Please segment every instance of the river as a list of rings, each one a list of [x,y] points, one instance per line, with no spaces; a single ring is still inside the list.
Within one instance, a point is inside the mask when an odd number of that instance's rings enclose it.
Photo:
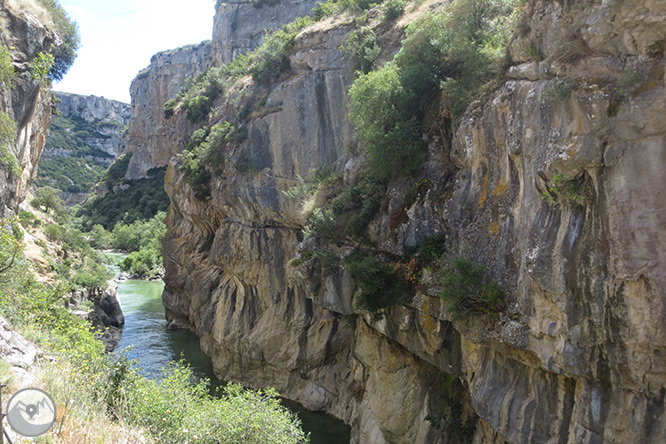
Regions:
[[[159,378],[160,369],[173,360],[183,358],[190,366],[195,375],[210,379],[213,386],[222,384],[213,373],[211,359],[201,351],[198,339],[194,333],[186,330],[167,331],[161,296],[164,286],[163,282],[136,280],[118,281],[118,295],[125,318],[125,325],[122,332],[122,337],[116,349],[121,350],[132,347],[128,354],[130,358],[136,360],[143,374],[151,378]],[[284,405],[298,414],[304,430],[311,433],[311,444],[349,444],[350,428],[338,419],[324,413],[308,411],[295,402],[284,400]],[[111,257],[120,258],[121,254],[111,253]]]

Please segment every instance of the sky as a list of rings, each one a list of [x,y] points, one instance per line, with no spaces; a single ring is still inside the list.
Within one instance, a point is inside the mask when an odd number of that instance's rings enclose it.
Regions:
[[[138,72],[149,65],[150,59],[155,53],[210,39],[212,35],[215,0],[58,0],[71,18],[78,22],[81,41],[77,59],[63,79],[53,85],[53,90],[86,95],[94,95],[129,103],[130,99],[129,90],[131,82]]]

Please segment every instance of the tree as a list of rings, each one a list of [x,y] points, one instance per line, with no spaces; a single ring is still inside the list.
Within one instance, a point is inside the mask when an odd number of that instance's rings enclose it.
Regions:
[[[47,213],[52,212],[55,216],[60,217],[66,216],[67,212],[63,202],[60,197],[61,191],[55,188],[47,186],[36,190],[34,199],[30,203],[30,205],[37,209],[41,210]]]

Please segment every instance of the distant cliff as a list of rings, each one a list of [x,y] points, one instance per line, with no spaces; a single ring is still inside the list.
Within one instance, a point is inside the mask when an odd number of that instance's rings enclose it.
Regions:
[[[86,96],[60,92],[55,93],[57,107],[63,118],[74,120],[81,120],[93,125],[96,131],[83,141],[91,148],[98,149],[109,155],[110,161],[106,160],[107,166],[115,159],[125,142],[123,135],[130,120],[130,105],[125,103],[94,96]],[[51,151],[58,149],[49,147],[48,140],[44,155],[51,154]],[[61,148],[67,151],[67,146]]]
[[[47,82],[34,76],[31,68],[34,60],[41,53],[48,52],[58,44],[60,38],[51,24],[43,19],[43,12],[39,9],[25,8],[12,1],[0,3],[0,19],[4,23],[0,38],[3,53],[2,60],[3,79],[0,83],[0,109],[3,113],[2,124],[2,142],[0,157],[0,216],[8,216],[16,213],[18,206],[25,200],[28,188],[37,175],[37,166],[46,138],[46,132],[51,119],[51,95]]]
[[[82,202],[110,164],[118,157],[118,153],[126,143],[126,133],[130,115],[130,105],[94,96],[86,96],[57,92],[55,103],[59,112],[53,119],[46,142],[43,155],[39,163],[39,172],[34,184],[39,187],[48,185],[63,190],[63,198],[68,206]]]
[[[202,73],[212,63],[212,47],[210,42],[203,43],[156,54],[151,59],[150,65],[138,74],[132,83],[130,90],[131,96],[131,116],[128,132],[128,142],[122,153],[133,152],[126,176],[127,179],[145,178],[150,169],[166,166],[170,158],[183,148],[184,142],[177,134],[182,133],[190,133],[194,128],[183,121],[184,128],[175,128],[165,124],[163,106],[166,101],[175,97],[188,79]]]
[[[429,1],[407,6],[405,17],[393,22],[382,20],[383,6],[357,17],[345,14],[328,18],[297,32],[285,69],[263,83],[244,75],[228,88],[202,126],[224,141],[213,154],[186,146],[195,127],[179,112],[161,124],[172,139],[165,187],[171,199],[164,250],[166,287],[163,298],[170,326],[195,330],[219,377],[255,386],[269,386],[315,410],[327,410],[352,425],[352,443],[512,443],[661,443],[666,441],[666,347],[664,286],[666,206],[660,192],[666,134],[661,123],[666,103],[664,76],[666,5],[659,1],[555,2],[532,0],[523,4],[502,70],[470,107],[453,112],[443,104],[454,94],[466,95],[465,87],[449,90],[418,110],[424,117],[418,133],[423,161],[411,174],[380,183],[360,182],[371,155],[359,142],[349,119],[349,89],[356,76],[352,51],[341,50],[370,27],[382,50],[366,46],[381,64],[400,50],[405,25],[452,3]],[[462,277],[439,270],[460,257],[485,267],[486,275],[505,291],[505,305],[496,311],[485,308],[462,316],[440,298],[441,288]],[[285,1],[258,9],[250,3],[221,3],[216,20],[216,62],[222,62],[247,49],[231,36],[278,16],[275,8],[290,9]],[[399,276],[413,286],[408,298],[392,303],[379,318],[361,305],[365,289],[381,284],[378,278],[366,283],[352,277],[354,253],[372,255],[362,271],[371,277]],[[445,259],[414,274],[420,257],[414,253],[435,235],[446,239]],[[168,94],[146,95],[142,103],[157,102],[148,111],[157,117]],[[336,222],[366,223],[363,234],[351,233]],[[236,8],[253,17],[232,26]],[[423,39],[419,43],[434,46],[437,39]],[[190,157],[173,157],[180,148]],[[474,293],[474,281],[464,293]]]

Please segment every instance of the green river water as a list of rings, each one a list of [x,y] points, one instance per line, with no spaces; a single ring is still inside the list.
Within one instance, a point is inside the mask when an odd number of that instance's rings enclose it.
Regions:
[[[167,331],[161,296],[165,283],[140,280],[118,281],[118,295],[125,318],[125,324],[120,341],[116,350],[122,350],[131,346],[128,356],[136,360],[143,373],[149,377],[159,377],[161,368],[173,360],[183,358],[189,363],[194,373],[198,376],[210,379],[214,385],[222,384],[214,375],[210,358],[201,351],[198,339],[194,333],[185,330]],[[329,415],[319,412],[312,412],[293,402],[285,400],[284,404],[298,415],[305,431],[311,433],[311,444],[349,444],[349,428],[345,424]],[[121,254],[115,253],[110,255],[117,258]]]

